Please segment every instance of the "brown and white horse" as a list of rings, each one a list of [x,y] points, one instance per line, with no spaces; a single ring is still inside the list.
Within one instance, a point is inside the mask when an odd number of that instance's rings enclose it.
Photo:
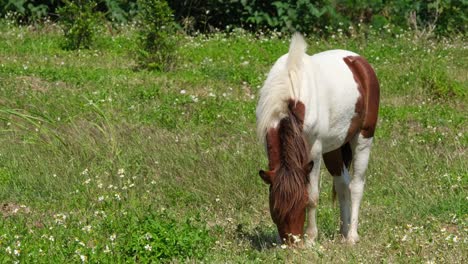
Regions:
[[[302,36],[297,33],[292,38],[289,53],[279,58],[272,68],[260,92],[260,97],[256,111],[257,119],[257,133],[261,141],[265,143],[269,162],[269,170],[259,172],[262,179],[268,184],[270,189],[269,200],[271,217],[277,226],[280,237],[289,244],[303,235],[306,213],[308,225],[304,235],[307,244],[313,243],[317,236],[316,213],[319,197],[320,166],[322,158],[327,169],[333,177],[334,192],[338,195],[341,217],[341,234],[348,243],[356,243],[359,239],[357,230],[360,201],[363,195],[365,176],[378,115],[379,97],[379,84],[374,71],[366,60],[353,52],[342,50],[331,50],[309,56],[305,53],[307,46]]]

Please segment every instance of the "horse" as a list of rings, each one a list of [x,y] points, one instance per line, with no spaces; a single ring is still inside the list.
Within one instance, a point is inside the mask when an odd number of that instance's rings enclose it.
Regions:
[[[306,54],[307,45],[301,34],[297,33],[292,37],[288,53],[280,57],[273,65],[261,89],[256,111],[258,139],[265,145],[268,159],[268,171],[260,170],[259,174],[262,180],[269,185],[269,204],[271,218],[276,225],[280,239],[290,245],[301,240],[308,245],[313,245],[317,236],[316,212],[319,200],[320,167],[322,160],[329,173],[333,176],[333,197],[338,196],[340,211],[340,233],[344,242],[354,244],[359,241],[358,228],[359,209],[365,185],[365,177],[378,116],[379,100],[379,83],[374,70],[365,58],[353,52],[344,50],[329,50],[310,56]],[[307,228],[304,229],[307,213]]]

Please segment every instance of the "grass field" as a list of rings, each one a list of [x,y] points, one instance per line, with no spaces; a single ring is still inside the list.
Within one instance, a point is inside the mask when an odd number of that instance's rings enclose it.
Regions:
[[[91,50],[65,51],[60,48],[61,33],[53,24],[36,28],[18,27],[1,22],[0,30],[0,263],[45,263],[107,263],[163,261],[169,262],[244,263],[258,262],[271,263],[463,263],[468,261],[468,189],[467,122],[468,52],[465,39],[458,37],[437,40],[415,39],[413,32],[398,32],[390,28],[387,33],[349,36],[338,34],[328,39],[309,37],[308,54],[335,48],[350,49],[366,57],[375,67],[381,83],[381,108],[361,211],[360,243],[352,247],[340,243],[338,230],[339,208],[331,203],[331,177],[323,170],[318,218],[319,232],[318,243],[311,249],[285,249],[275,244],[276,228],[270,218],[267,199],[268,189],[258,176],[258,169],[266,169],[267,159],[255,136],[255,109],[258,91],[273,62],[288,50],[289,38],[267,34],[255,36],[242,32],[182,38],[178,53],[178,66],[173,72],[161,73],[135,70],[136,63],[131,52],[135,47],[135,30],[130,27],[112,33],[102,32]]]

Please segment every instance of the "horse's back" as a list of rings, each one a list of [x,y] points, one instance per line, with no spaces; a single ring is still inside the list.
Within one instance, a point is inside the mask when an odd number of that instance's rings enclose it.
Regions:
[[[323,151],[330,151],[338,148],[348,140],[351,134],[358,132],[360,124],[356,124],[357,116],[361,116],[364,110],[362,98],[365,97],[357,80],[356,72],[354,72],[346,62],[346,58],[360,58],[360,56],[354,52],[343,50],[330,50],[313,55],[309,57],[309,64],[312,71],[318,98],[315,99],[311,98],[312,102],[319,104],[318,108],[320,125],[315,127],[319,128],[318,133],[322,139]],[[312,117],[316,114],[310,113]]]

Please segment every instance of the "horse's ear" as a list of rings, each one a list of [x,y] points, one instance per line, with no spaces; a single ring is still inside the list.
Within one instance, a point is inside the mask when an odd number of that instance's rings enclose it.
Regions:
[[[312,160],[306,164],[304,170],[305,168],[306,174],[308,174],[312,171],[314,164],[314,163]]]
[[[264,182],[271,185],[273,180],[274,174],[274,172],[272,171],[268,171],[260,170],[259,173],[260,176]]]

